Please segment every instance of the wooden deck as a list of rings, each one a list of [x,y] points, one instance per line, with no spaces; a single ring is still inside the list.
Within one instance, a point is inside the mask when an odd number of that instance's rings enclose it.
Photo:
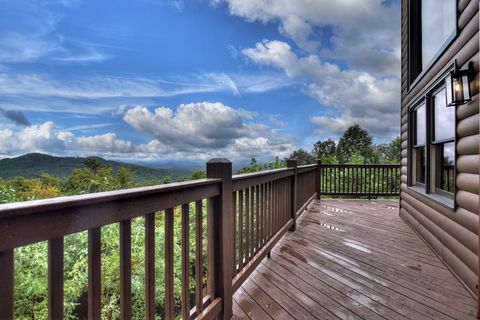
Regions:
[[[266,258],[234,295],[234,319],[463,319],[476,319],[476,302],[437,257],[398,215],[398,201],[323,200],[312,204],[299,220],[296,232],[289,233],[273,248],[270,259]]]

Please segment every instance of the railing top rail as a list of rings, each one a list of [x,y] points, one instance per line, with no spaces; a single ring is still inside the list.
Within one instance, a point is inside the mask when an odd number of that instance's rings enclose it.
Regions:
[[[377,168],[397,168],[401,167],[401,164],[320,164],[320,167],[333,167],[337,168],[348,167],[358,167]]]
[[[172,183],[168,184],[111,191],[53,198],[38,200],[10,203],[0,205],[0,219],[9,218],[22,215],[68,208],[109,202],[157,194],[161,194],[174,191],[179,191],[183,189],[189,189],[221,183],[221,179],[200,179],[188,181]]]
[[[268,182],[274,181],[294,175],[294,168],[283,168],[279,169],[269,170],[252,173],[236,175],[232,176],[232,184],[233,191],[236,191]]]
[[[297,168],[301,169],[312,168],[319,166],[316,164],[308,164],[306,165],[298,166]]]
[[[261,171],[257,172],[242,174],[233,175],[232,178],[233,181],[239,181],[237,180],[247,179],[265,176],[272,175],[281,172],[285,172],[292,171],[293,173],[293,168],[282,168],[278,169],[274,169]]]

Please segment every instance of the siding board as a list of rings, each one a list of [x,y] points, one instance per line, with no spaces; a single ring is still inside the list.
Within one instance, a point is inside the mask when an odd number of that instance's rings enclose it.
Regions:
[[[400,215],[424,240],[473,294],[477,294],[478,273],[479,265],[478,254],[479,192],[480,131],[479,99],[479,5],[477,0],[458,0],[458,35],[445,51],[417,83],[414,87],[407,90],[408,68],[403,67],[408,59],[408,48],[403,47],[408,43],[408,1],[402,0],[402,44],[401,51],[402,55],[402,80],[401,137],[402,141],[401,148],[402,163],[401,175],[401,206]],[[472,95],[472,101],[468,104],[456,107],[456,131],[457,135],[456,148],[457,153],[456,166],[456,210],[450,209],[431,199],[407,187],[407,153],[408,136],[407,119],[408,109],[412,103],[425,94],[425,90],[437,81],[438,77],[447,70],[453,63],[455,59],[460,67],[465,68],[469,62],[473,62],[475,74],[471,87]]]

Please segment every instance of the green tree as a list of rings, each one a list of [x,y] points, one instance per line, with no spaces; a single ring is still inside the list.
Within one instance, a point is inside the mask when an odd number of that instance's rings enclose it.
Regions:
[[[399,136],[395,138],[387,144],[380,144],[375,147],[377,153],[381,162],[394,163],[399,163],[401,159],[401,140]]]
[[[335,141],[329,138],[329,139],[322,141],[318,141],[314,144],[312,152],[313,157],[317,159],[321,159],[323,163],[335,163],[337,162],[336,155],[336,151],[337,147]]]
[[[133,176],[130,170],[126,167],[123,167],[123,166],[119,168],[116,174],[118,183],[120,188],[125,188],[131,186],[133,182],[132,177]]]
[[[285,160],[281,160],[277,157],[276,156],[275,161],[267,163],[262,164],[257,161],[256,158],[252,158],[249,166],[241,168],[238,172],[240,174],[250,173],[257,172],[265,170],[270,170],[282,168],[286,167],[286,162]]]
[[[203,170],[196,170],[192,173],[191,178],[191,180],[196,180],[206,178],[206,172]]]
[[[310,164],[315,162],[315,157],[310,153],[305,150],[300,148],[301,149],[295,150],[293,151],[289,157],[289,159],[293,159],[297,160],[299,166],[300,165],[305,165]]]
[[[361,128],[358,124],[354,124],[347,129],[342,136],[339,141],[338,146],[336,152],[338,161],[341,163],[346,163],[350,161],[351,157],[355,154],[363,157],[366,163],[371,162],[375,162],[374,159],[373,140],[370,134],[365,129]]]

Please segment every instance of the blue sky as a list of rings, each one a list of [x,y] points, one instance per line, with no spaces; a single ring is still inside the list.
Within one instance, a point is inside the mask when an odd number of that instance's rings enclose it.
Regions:
[[[362,0],[354,1],[260,0],[141,0],[137,1],[37,0],[0,0],[0,137],[0,157],[6,157],[31,152],[43,152],[60,155],[98,155],[114,159],[145,160],[205,159],[220,156],[235,160],[256,157],[267,160],[288,155],[293,149],[301,147],[310,149],[314,141],[338,137],[351,124],[358,123],[371,132],[377,142],[384,142],[398,135],[399,87],[399,1]]]

